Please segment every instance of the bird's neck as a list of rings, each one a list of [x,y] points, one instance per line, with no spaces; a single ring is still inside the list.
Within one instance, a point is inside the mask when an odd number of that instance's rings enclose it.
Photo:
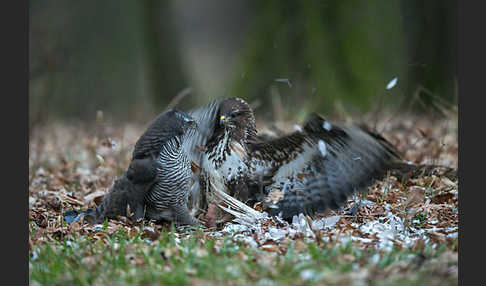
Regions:
[[[227,154],[231,152],[231,148],[230,147],[232,142],[236,140],[233,130],[227,130],[228,129],[225,130],[219,134],[216,140],[215,150],[216,156],[221,158],[226,157]]]

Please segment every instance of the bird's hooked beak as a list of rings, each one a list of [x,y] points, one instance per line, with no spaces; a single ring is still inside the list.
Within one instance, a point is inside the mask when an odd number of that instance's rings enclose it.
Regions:
[[[228,122],[228,118],[224,115],[223,114],[220,118],[220,125],[226,126]]]
[[[192,128],[197,128],[197,124],[195,120],[190,120],[189,122],[188,120],[188,125]]]
[[[188,122],[189,128],[191,131],[192,132],[194,131],[200,134],[204,134],[203,133],[200,129],[196,121],[194,120],[192,120]]]
[[[188,127],[189,125],[189,129],[193,130],[197,130],[198,132],[199,128],[198,130],[198,126],[195,120],[191,120],[187,121],[187,123]]]

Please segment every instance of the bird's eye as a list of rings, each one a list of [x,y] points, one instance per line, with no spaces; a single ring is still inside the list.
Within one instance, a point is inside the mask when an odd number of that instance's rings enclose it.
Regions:
[[[240,112],[238,111],[234,111],[229,115],[233,118],[234,118],[238,116],[239,114],[240,116]]]

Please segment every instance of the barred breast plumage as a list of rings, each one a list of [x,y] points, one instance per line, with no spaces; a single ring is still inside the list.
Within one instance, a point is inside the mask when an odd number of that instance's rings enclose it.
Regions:
[[[129,205],[134,214],[133,219],[144,217],[158,221],[163,220],[173,221],[177,224],[194,224],[198,222],[189,212],[187,206],[187,199],[190,187],[190,180],[192,175],[189,155],[183,143],[185,138],[194,134],[196,126],[194,119],[184,112],[173,109],[159,115],[149,126],[136,143],[132,156],[132,160],[124,175],[116,180],[110,191],[104,198],[102,203],[92,215],[92,221],[100,221],[107,217],[113,217],[119,215],[127,215],[125,206]]]
[[[131,218],[136,220],[144,216],[149,219],[174,221],[178,224],[194,224],[198,222],[189,211],[187,205],[189,194],[193,192],[194,202],[198,201],[200,192],[196,184],[191,187],[191,182],[197,179],[198,175],[192,172],[192,167],[196,169],[201,164],[202,154],[197,147],[205,144],[208,138],[212,136],[216,114],[221,100],[215,100],[206,105],[190,111],[189,114],[175,109],[160,114],[149,126],[136,142],[132,155],[132,160],[125,173],[121,178],[117,178],[100,205],[94,210],[87,211],[90,222],[102,222],[106,218],[115,218],[120,215],[127,216],[127,204],[134,213]]]
[[[147,205],[146,211],[146,217],[157,221],[161,220],[174,221],[179,224],[194,224],[198,222],[194,217],[192,217],[187,206],[187,201],[189,193],[190,181],[192,176],[191,165],[189,158],[182,148],[182,143],[183,137],[176,137],[164,143],[156,160],[156,165],[157,173],[154,186],[145,197],[145,201]]]
[[[201,153],[197,146],[203,146],[208,138],[212,136],[216,114],[220,100],[214,100],[208,104],[187,112],[176,111],[180,121],[155,120],[153,124],[137,143],[134,152],[134,158],[138,157],[145,158],[150,155],[154,158],[153,163],[156,171],[152,186],[145,197],[146,209],[146,217],[150,219],[174,221],[178,224],[197,224],[198,222],[188,208],[188,196],[198,196],[199,192],[198,184],[192,184],[198,180],[198,175],[192,172],[192,167],[201,165]],[[190,201],[191,209],[197,210],[198,200],[194,199]],[[186,122],[194,122],[195,128],[187,128]]]

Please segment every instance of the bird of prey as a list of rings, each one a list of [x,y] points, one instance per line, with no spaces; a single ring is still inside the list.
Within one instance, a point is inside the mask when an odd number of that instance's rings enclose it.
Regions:
[[[263,201],[266,208],[272,215],[279,215],[286,219],[291,219],[293,215],[300,213],[310,214],[330,208],[336,208],[344,203],[348,195],[367,186],[387,170],[392,162],[400,160],[393,148],[384,138],[358,126],[339,126],[330,123],[317,114],[312,114],[303,126],[302,130],[270,140],[262,141],[257,135],[254,116],[249,104],[239,98],[227,98],[220,103],[213,135],[206,143],[201,168],[201,186],[204,182],[209,190],[207,197],[211,201],[211,185],[222,186],[232,195],[243,201]]]
[[[247,179],[250,173],[249,165],[248,164],[250,159],[248,145],[249,144],[258,140],[257,136],[255,119],[252,111],[249,105],[241,99],[237,98],[224,99],[220,104],[212,136],[205,145],[201,167],[201,184],[203,189],[207,188],[206,180],[216,180],[215,175],[221,175],[222,184],[227,187],[231,195],[245,201],[248,197],[248,190]]]
[[[168,111],[162,114],[151,123],[145,132],[136,143],[132,156],[132,160],[125,175],[132,184],[132,193],[147,193],[143,202],[146,208],[145,217],[149,219],[174,221],[178,224],[195,224],[199,222],[193,216],[200,207],[200,197],[198,172],[202,159],[202,153],[198,147],[204,146],[213,133],[218,110],[221,99],[216,99],[207,104],[187,112],[175,110]],[[137,219],[143,215],[141,207],[134,207],[134,218]],[[134,205],[140,206],[139,201],[140,196],[132,195],[130,199]],[[187,195],[192,200],[188,203],[193,211],[191,215],[185,203],[188,199]]]
[[[186,113],[178,110],[170,110],[159,115],[136,142],[131,161],[123,176],[115,180],[108,193],[104,196],[100,205],[95,209],[89,209],[83,212],[69,211],[65,212],[64,216],[69,223],[77,220],[84,216],[86,221],[90,223],[101,223],[107,218],[115,218],[119,216],[128,216],[127,205],[135,213],[129,218],[136,220],[142,217],[155,220],[164,220],[175,221],[178,225],[199,223],[187,208],[188,196],[192,198],[191,204],[196,211],[199,207],[200,195],[198,177],[202,156],[199,146],[204,146],[212,134],[220,101],[218,98],[208,104],[192,110]]]
[[[186,113],[178,110],[173,109],[159,115],[149,126],[136,143],[132,155],[132,160],[124,175],[120,179],[116,180],[110,191],[104,198],[102,202],[92,214],[92,221],[100,221],[107,217],[114,217],[118,215],[127,215],[126,210],[127,203],[134,213],[133,219],[138,219],[144,216],[148,219],[159,221],[163,220],[172,221],[179,225],[194,224],[199,223],[189,212],[187,204],[193,172],[191,166],[191,157],[195,157],[191,144],[195,144],[205,140],[203,135],[196,131],[197,125],[196,120]]]
[[[254,115],[248,103],[238,97],[212,101],[207,105],[186,113],[174,110],[161,114],[149,127],[136,143],[131,162],[123,177],[115,181],[112,188],[96,211],[88,214],[94,220],[126,214],[126,204],[135,212],[134,219],[144,216],[149,219],[174,221],[178,224],[198,224],[195,214],[208,208],[208,204],[218,198],[251,214],[252,210],[230,196],[248,203],[262,202],[263,209],[274,215],[278,215],[288,220],[299,213],[312,214],[323,211],[327,208],[336,209],[344,203],[349,195],[364,188],[393,168],[408,171],[418,169],[403,162],[394,150],[393,146],[382,137],[363,126],[332,124],[317,114],[310,115],[301,130],[278,137],[264,139],[257,133]],[[220,189],[232,196],[215,191]],[[187,206],[188,199],[191,210]],[[192,127],[197,125],[197,131]]]
[[[143,214],[143,205],[146,205],[145,217],[158,221],[165,220],[174,221],[178,224],[194,224],[198,221],[191,216],[187,207],[187,202],[192,176],[191,163],[185,143],[188,136],[195,133],[196,125],[195,120],[186,113],[178,110],[173,109],[161,114],[151,123],[146,131],[136,142],[131,161],[126,173],[127,178],[136,186],[136,191],[146,194],[143,202],[136,202],[135,219],[140,218]]]

